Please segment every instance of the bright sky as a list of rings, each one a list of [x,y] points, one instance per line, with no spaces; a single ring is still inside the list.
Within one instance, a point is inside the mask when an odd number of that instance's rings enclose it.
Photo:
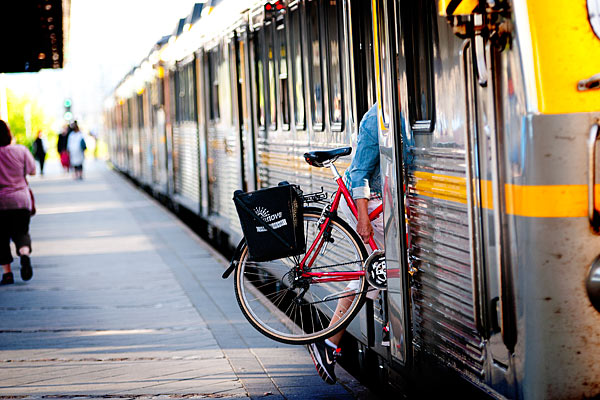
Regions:
[[[192,10],[195,0],[105,0],[101,1],[79,0],[71,0],[71,28],[66,67],[62,70],[44,70],[39,73],[0,75],[7,87],[16,92],[29,94],[36,97],[49,114],[59,117],[63,116],[63,100],[71,97],[73,101],[72,112],[83,128],[101,130],[100,120],[104,99],[125,75],[149,53],[153,45],[163,36],[173,32],[180,18],[187,16]]]

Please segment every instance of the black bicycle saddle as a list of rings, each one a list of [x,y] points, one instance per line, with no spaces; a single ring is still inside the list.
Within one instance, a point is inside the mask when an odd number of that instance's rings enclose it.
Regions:
[[[304,154],[305,161],[309,164],[316,167],[324,167],[324,163],[328,161],[334,162],[336,160],[340,157],[348,155],[352,153],[352,147],[344,147],[326,151],[316,151],[308,152]]]

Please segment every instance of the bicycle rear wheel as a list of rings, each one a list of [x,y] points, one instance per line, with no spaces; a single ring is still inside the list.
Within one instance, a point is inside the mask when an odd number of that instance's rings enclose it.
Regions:
[[[358,277],[349,288],[348,284],[352,281],[324,282],[316,282],[312,279],[297,276],[294,269],[302,259],[304,255],[265,262],[248,261],[248,249],[243,247],[238,266],[235,272],[235,292],[241,310],[250,323],[263,334],[277,341],[290,344],[305,344],[329,337],[344,328],[360,310],[366,296],[365,289],[367,285],[364,274]],[[346,272],[363,270],[363,262],[368,254],[358,235],[339,216],[331,219],[328,229],[330,236],[324,243],[311,268],[311,272]],[[316,238],[319,231],[320,210],[316,208],[307,208],[304,212],[305,235],[308,249]],[[330,326],[330,321],[340,299],[347,305],[338,315],[339,319]]]

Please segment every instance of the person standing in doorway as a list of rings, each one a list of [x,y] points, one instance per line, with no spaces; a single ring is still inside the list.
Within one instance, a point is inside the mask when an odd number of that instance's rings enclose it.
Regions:
[[[87,147],[83,134],[79,129],[78,125],[76,121],[74,121],[71,126],[72,130],[68,138],[67,145],[68,152],[69,154],[70,164],[74,171],[75,179],[79,180],[83,180],[83,171],[84,153]]]
[[[344,181],[354,200],[357,208],[358,220],[354,216],[344,201],[340,203],[340,210],[351,222],[356,227],[356,231],[366,245],[372,236],[379,248],[383,250],[384,238],[383,216],[371,222],[369,214],[382,204],[382,191],[379,148],[377,102],[365,114],[360,122],[356,148],[350,166],[344,174]],[[325,382],[332,384],[336,383],[335,367],[337,358],[340,353],[339,345],[345,330],[344,329],[326,340],[312,343],[307,346],[318,373]],[[330,324],[335,323],[339,318],[339,314],[350,306],[353,300],[350,296],[339,299]],[[358,291],[358,279],[348,284],[346,291]]]
[[[40,175],[43,176],[44,174],[44,165],[47,152],[47,145],[46,141],[44,137],[41,130],[37,132],[37,137],[33,144],[33,150],[34,158],[38,161],[40,168]]]

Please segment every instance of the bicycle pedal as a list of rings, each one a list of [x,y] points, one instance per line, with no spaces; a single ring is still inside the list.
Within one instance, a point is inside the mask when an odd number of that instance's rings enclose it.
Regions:
[[[385,252],[382,250],[376,250],[365,260],[365,274],[367,282],[372,286],[378,289],[384,290],[387,289],[387,269],[385,256]]]

